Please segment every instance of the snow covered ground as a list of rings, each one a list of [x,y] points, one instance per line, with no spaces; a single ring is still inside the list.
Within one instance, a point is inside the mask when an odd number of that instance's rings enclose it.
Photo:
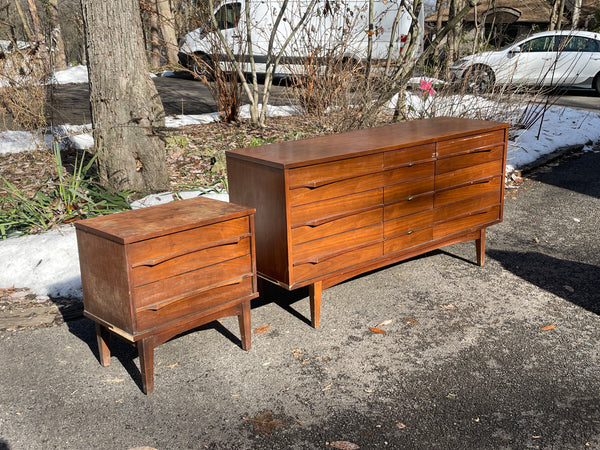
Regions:
[[[40,235],[27,236],[0,241],[0,288],[23,287],[31,288],[39,297],[82,297],[78,255],[74,227],[66,226]],[[600,114],[592,112],[552,106],[545,114],[541,130],[536,126],[522,132],[509,143],[507,171],[517,170],[562,147],[600,142]],[[7,131],[0,134],[0,153],[28,151],[41,146],[49,146],[50,142],[47,138],[42,142],[40,137],[25,132]],[[66,136],[79,148],[88,148],[94,145],[89,131],[91,126],[74,126],[64,125],[57,131]],[[170,127],[178,127],[190,124],[202,124],[218,121],[219,113],[190,116],[174,116],[167,118],[166,125]],[[74,83],[87,82],[87,68],[78,66],[56,74],[53,83]],[[166,193],[147,197],[134,206],[143,207],[172,200],[172,195]],[[270,115],[284,115],[298,113],[295,108],[274,108],[269,110]],[[406,99],[414,108],[422,107],[422,98],[417,94]],[[227,194],[208,194],[213,197],[227,201]],[[246,106],[242,111],[242,116],[250,116]],[[184,193],[184,197],[199,195],[195,193]],[[472,97],[469,102],[485,101]]]

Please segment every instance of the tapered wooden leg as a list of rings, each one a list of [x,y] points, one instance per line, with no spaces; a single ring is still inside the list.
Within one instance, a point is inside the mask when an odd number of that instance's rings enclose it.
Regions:
[[[311,323],[314,328],[319,328],[320,324],[321,294],[322,294],[322,281],[318,281],[313,284],[309,285],[310,308],[311,310]]]
[[[476,244],[477,262],[479,266],[483,266],[485,261],[485,228],[482,228],[480,232],[480,237],[476,240]]]
[[[137,342],[138,354],[139,354],[140,368],[142,383],[142,389],[145,394],[149,394],[153,392],[154,388],[154,341],[152,337],[150,337]]]
[[[251,322],[250,301],[244,302],[241,306],[241,312],[238,316],[240,331],[242,347],[245,350],[249,350],[251,347]]]
[[[110,333],[107,328],[97,323],[95,325],[97,342],[99,354],[99,361],[102,366],[109,366],[110,362],[110,350],[109,346],[110,340]]]

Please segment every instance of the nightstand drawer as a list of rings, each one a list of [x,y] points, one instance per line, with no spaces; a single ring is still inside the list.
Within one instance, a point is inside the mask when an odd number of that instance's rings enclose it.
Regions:
[[[190,316],[199,311],[201,311],[221,305],[227,305],[252,294],[253,290],[252,275],[246,277],[229,280],[218,286],[209,286],[200,292],[188,297],[178,298],[163,302],[152,306],[140,308],[136,311],[137,323],[139,328],[144,329],[148,329],[177,320],[182,317]]]
[[[439,159],[436,163],[436,174],[440,174],[477,165],[493,161],[502,161],[504,150],[503,146],[488,147],[490,148],[479,149],[466,154]]]
[[[439,142],[437,145],[437,158],[449,155],[463,153],[477,149],[490,147],[499,145],[503,147],[505,132],[502,130],[492,132],[483,134],[479,134],[451,140]]]
[[[475,182],[465,185],[441,191],[435,193],[434,203],[434,207],[439,207],[464,200],[468,198],[492,192],[496,192],[500,197],[502,186],[502,177],[499,176]]]
[[[158,305],[163,302],[171,302],[175,299],[193,295],[200,289],[204,289],[207,286],[219,285],[230,280],[238,279],[252,274],[252,268],[251,255],[230,260],[166,279],[160,280],[153,283],[137,287],[133,289],[133,297],[135,308]]]
[[[410,197],[404,200],[384,206],[384,220],[389,220],[422,211],[428,210],[433,208],[433,203],[434,193],[426,193],[418,196]]]
[[[434,159],[436,154],[435,149],[435,144],[420,145],[422,146],[411,147],[390,151],[384,152],[384,168],[389,168],[402,165],[411,165],[416,163]]]
[[[435,186],[436,190],[440,190],[455,186],[457,186],[476,181],[503,174],[503,160],[498,160],[450,172],[449,172],[436,176]]]
[[[235,237],[218,243],[213,243],[210,247],[167,259],[157,259],[156,262],[146,265],[138,265],[133,267],[131,276],[132,286],[136,287],[192,271],[203,267],[220,263],[227,260],[250,254],[250,237],[241,238]]]
[[[301,243],[352,230],[383,222],[383,212],[381,206],[375,209],[370,210],[357,214],[348,216],[338,219],[312,226],[302,226],[291,229],[292,239],[292,245],[296,246]]]
[[[434,191],[434,178],[433,177],[406,183],[398,184],[391,186],[386,186],[384,189],[384,203],[387,204],[397,201],[410,198],[419,195]]]
[[[290,189],[294,189],[298,187],[315,187],[330,183],[333,181],[360,176],[371,173],[376,173],[381,170],[383,158],[381,153],[359,157],[343,159],[329,162],[291,169],[289,173],[289,183]]]
[[[128,247],[129,260],[133,267],[143,265],[150,265],[202,249],[217,242],[224,241],[237,236],[249,236],[250,230],[248,216],[236,219],[212,224],[206,226],[133,243]]]
[[[376,174],[371,174],[333,182],[315,187],[303,187],[292,189],[289,191],[291,207],[319,201],[332,198],[344,196],[350,193],[366,191],[383,187],[383,175],[380,173]]]
[[[316,240],[293,246],[292,251],[293,260],[294,264],[306,262],[316,262],[323,258],[323,256],[339,252],[347,248],[349,242],[353,246],[359,246],[381,240],[383,225],[381,223],[367,227],[353,230],[342,233],[336,234]]]
[[[291,225],[293,228],[301,225],[315,226],[329,221],[358,213],[367,210],[382,204],[383,198],[383,188],[367,191],[326,200],[319,202],[300,206],[292,207],[290,213]]]
[[[392,253],[429,242],[433,239],[433,231],[432,227],[426,228],[414,231],[411,230],[404,233],[385,240],[384,245],[384,250],[385,254]]]
[[[293,278],[296,283],[316,277],[322,277],[328,274],[345,268],[354,266],[379,258],[383,255],[383,246],[382,241],[362,247],[354,247],[346,246],[345,250],[338,253],[325,256],[319,260],[300,264],[293,264]]]

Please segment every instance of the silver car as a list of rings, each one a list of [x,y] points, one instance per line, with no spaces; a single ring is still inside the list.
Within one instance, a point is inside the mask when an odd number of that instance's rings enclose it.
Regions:
[[[600,94],[600,34],[586,31],[563,30],[537,33],[502,49],[467,56],[453,63],[450,68],[453,80],[462,80],[475,91],[486,91],[495,83],[500,84],[538,87],[543,86],[570,88],[572,87],[594,89]]]

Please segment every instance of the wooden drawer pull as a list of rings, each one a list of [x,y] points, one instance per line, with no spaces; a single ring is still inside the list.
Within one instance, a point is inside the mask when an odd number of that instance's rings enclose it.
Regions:
[[[132,268],[144,266],[153,267],[178,257],[188,254],[211,248],[227,245],[237,244],[243,239],[250,236],[250,232],[246,234],[223,240],[206,244],[201,246],[187,248],[180,251],[140,261],[132,264]]]
[[[250,274],[239,278],[222,282],[189,292],[184,295],[177,296],[161,302],[157,304],[151,305],[144,307],[138,309],[138,311],[158,311],[172,304],[192,296],[197,295],[203,292],[227,286],[230,286],[242,283],[244,279],[252,275]]]
[[[375,205],[377,206],[350,211],[332,216],[322,218],[293,225],[292,228],[298,228],[304,226],[315,228],[334,221],[340,219],[350,216],[366,212],[375,209],[379,208],[379,205]]]
[[[357,246],[345,248],[343,250],[327,254],[314,256],[310,258],[300,261],[295,262],[292,266],[297,266],[307,264],[315,265],[336,257],[359,249],[365,247],[367,247],[375,243],[383,241],[379,239],[374,241],[368,242]]]

